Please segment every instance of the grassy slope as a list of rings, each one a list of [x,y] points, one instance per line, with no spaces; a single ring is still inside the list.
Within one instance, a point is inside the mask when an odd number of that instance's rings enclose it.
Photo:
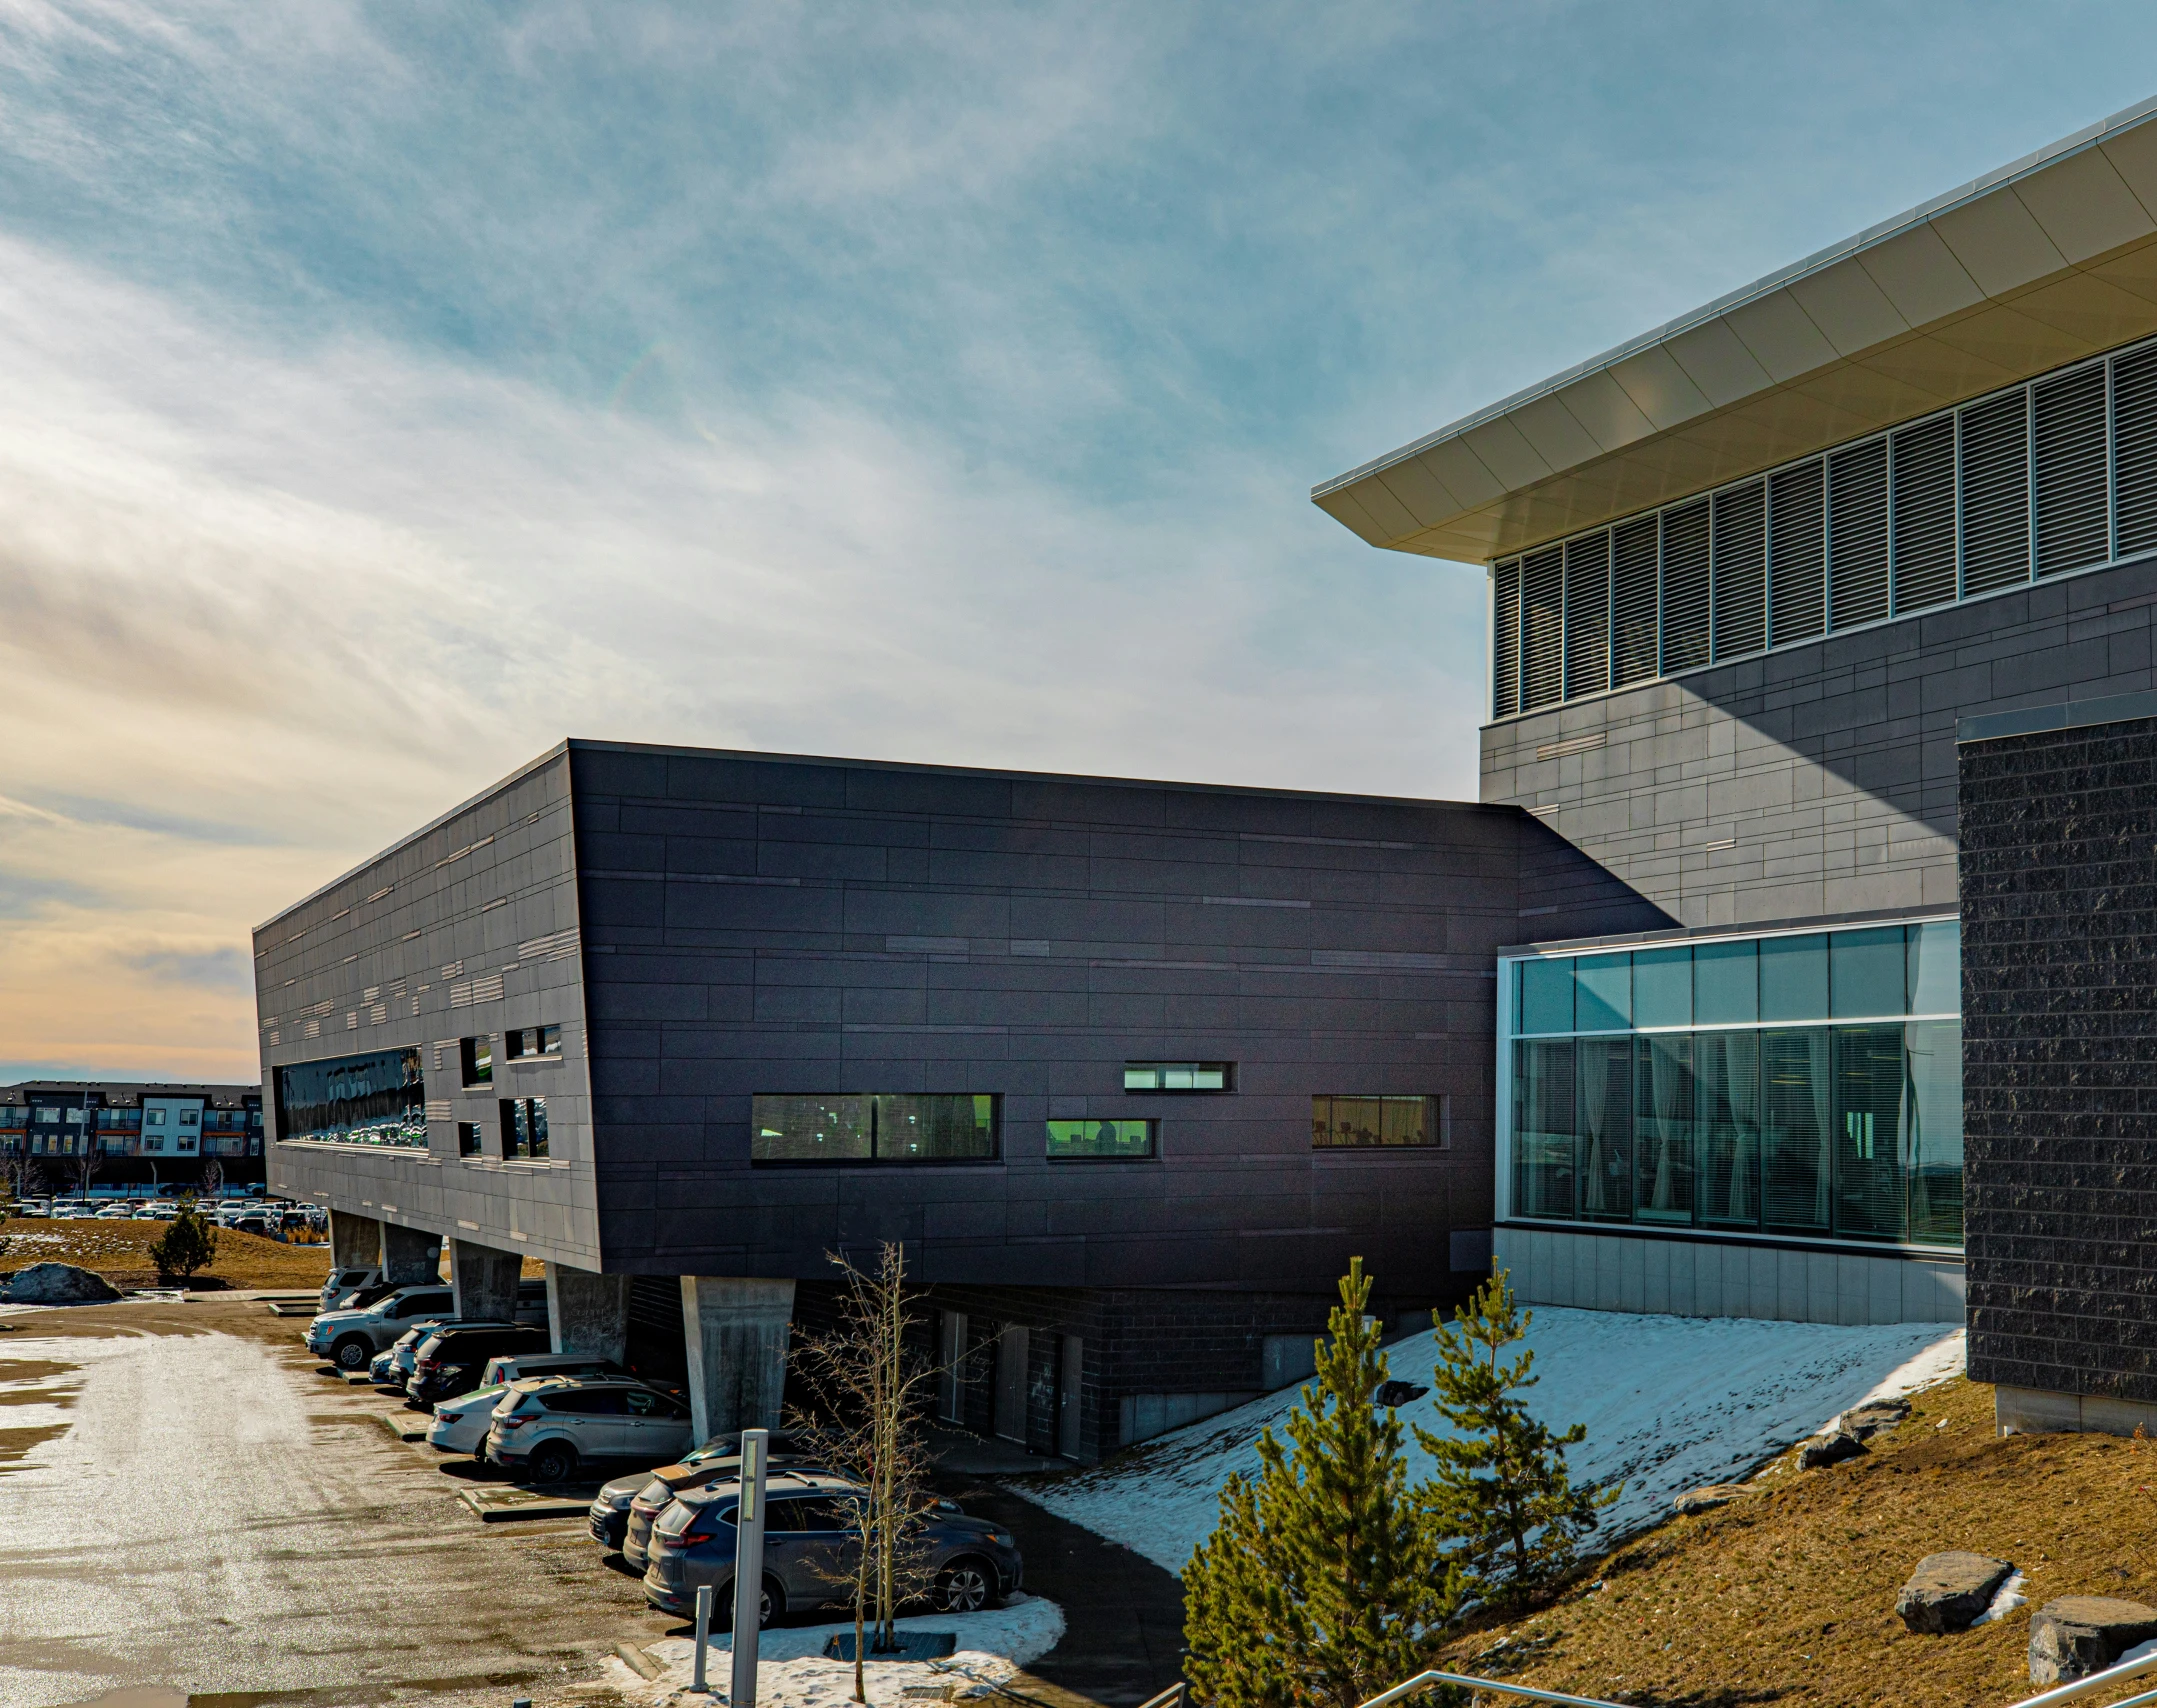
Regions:
[[[157,1273],[146,1249],[161,1237],[167,1223],[145,1221],[66,1221],[10,1219],[0,1226],[10,1244],[0,1255],[0,1274],[46,1261],[66,1262],[97,1271],[118,1286],[154,1285]],[[232,1230],[218,1230],[218,1258],[204,1274],[233,1288],[318,1289],[328,1274],[329,1245],[288,1245]]]
[[[2157,1602],[2157,1443],[2083,1434],[1997,1438],[1992,1427],[1992,1390],[1960,1380],[1915,1396],[1911,1418],[1856,1461],[1801,1474],[1788,1457],[1756,1481],[1761,1492],[1712,1513],[1677,1519],[1620,1550],[1597,1569],[1602,1588],[1577,1592],[1535,1617],[1487,1625],[1452,1644],[1445,1665],[1579,1694],[1652,1703],[1900,1704],[1902,1708],[1965,1708],[1973,1702],[2010,1702],[2030,1693],[2026,1662],[2029,1613],[2056,1596],[2087,1592]],[[1995,1623],[1944,1638],[1910,1635],[1892,1611],[1897,1591],[1921,1556],[1956,1547],[2010,1558],[2026,1572],[2028,1605]]]

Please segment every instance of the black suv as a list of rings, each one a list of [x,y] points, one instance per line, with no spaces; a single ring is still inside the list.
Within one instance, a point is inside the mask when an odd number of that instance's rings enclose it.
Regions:
[[[424,1410],[477,1388],[489,1360],[495,1356],[547,1352],[552,1346],[547,1329],[510,1323],[460,1323],[440,1329],[417,1347],[412,1378],[407,1385],[408,1405]]]

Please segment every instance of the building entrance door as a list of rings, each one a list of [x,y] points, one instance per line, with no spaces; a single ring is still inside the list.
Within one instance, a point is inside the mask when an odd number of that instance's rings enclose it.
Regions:
[[[938,1379],[939,1415],[943,1421],[960,1424],[964,1422],[963,1408],[964,1362],[967,1352],[967,1319],[965,1313],[946,1310],[941,1312]]]
[[[1028,1328],[1007,1324],[1002,1327],[998,1341],[994,1417],[994,1432],[998,1437],[1023,1443],[1026,1437],[1026,1405],[1030,1339]]]
[[[1080,1392],[1083,1367],[1083,1340],[1080,1336],[1064,1335],[1061,1339],[1057,1391],[1056,1450],[1060,1456],[1071,1459],[1079,1458],[1081,1411]]]

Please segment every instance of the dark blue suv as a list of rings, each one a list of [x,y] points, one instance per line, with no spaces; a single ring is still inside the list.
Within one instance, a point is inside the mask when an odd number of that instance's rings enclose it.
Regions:
[[[761,1622],[767,1625],[784,1613],[847,1601],[861,1541],[852,1521],[860,1486],[828,1472],[775,1473],[768,1484]],[[740,1497],[738,1481],[682,1492],[654,1524],[644,1585],[649,1603],[674,1615],[692,1612],[698,1585],[711,1583],[720,1607],[730,1606],[737,1549],[734,1513]],[[1023,1559],[1010,1533],[941,1502],[912,1532],[913,1562],[928,1586],[927,1602],[936,1612],[975,1612],[1022,1588]]]

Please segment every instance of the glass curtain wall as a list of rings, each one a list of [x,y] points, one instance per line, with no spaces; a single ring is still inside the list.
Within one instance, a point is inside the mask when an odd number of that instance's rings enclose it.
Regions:
[[[1511,994],[1513,1215],[1530,1218],[1767,1233],[1956,1247],[1963,1240],[1958,923],[1932,922],[1517,961]]]

